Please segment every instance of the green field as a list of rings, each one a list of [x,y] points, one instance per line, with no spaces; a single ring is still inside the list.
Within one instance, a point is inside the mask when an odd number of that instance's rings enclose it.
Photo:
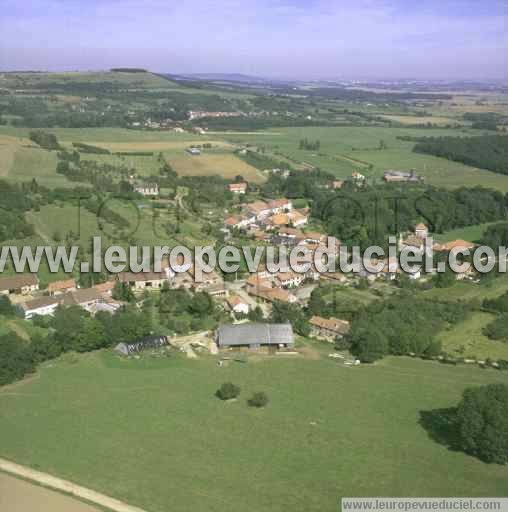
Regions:
[[[445,232],[441,234],[437,234],[433,235],[434,240],[441,242],[447,242],[455,240],[464,240],[472,242],[480,242],[483,235],[487,228],[492,225],[497,223],[482,223],[484,224],[479,224],[456,229]]]
[[[263,182],[265,178],[257,169],[242,160],[232,153],[223,152],[203,153],[197,156],[192,156],[181,151],[177,153],[165,153],[165,158],[174,170],[181,176],[194,176],[217,175],[221,176],[227,179],[232,179],[239,175],[243,176],[247,181],[257,183]]]
[[[491,340],[482,334],[482,330],[486,325],[495,319],[495,315],[481,312],[475,312],[465,321],[455,326],[448,330],[441,332],[438,337],[441,341],[446,352],[456,356],[468,358],[477,358],[481,360],[488,358],[495,360],[501,359],[508,360],[508,343],[497,340]]]
[[[415,137],[465,135],[472,131],[462,130],[373,127],[306,127],[304,128],[277,128],[272,131],[272,135],[266,132],[262,134],[227,136],[227,140],[239,143],[249,143],[264,147],[271,152],[280,153],[300,161],[304,161],[330,172],[341,178],[348,177],[353,170],[359,170],[368,177],[380,178],[386,169],[404,170],[414,169],[425,177],[427,183],[444,187],[473,186],[480,185],[508,192],[508,176],[498,174],[485,170],[472,168],[459,163],[428,155],[412,153],[414,143],[398,140],[397,136],[411,135]],[[310,140],[320,140],[321,144],[319,152],[299,150],[299,141],[305,137]],[[381,139],[386,145],[387,149],[379,149]]]
[[[215,359],[205,357],[192,362],[177,355],[170,358],[122,361],[106,353],[93,353],[77,357],[71,355],[44,365],[37,377],[0,391],[0,456],[55,474],[157,512],[177,510],[236,512],[337,511],[341,496],[505,496],[508,491],[508,467],[485,464],[460,452],[453,452],[431,439],[419,422],[420,412],[457,404],[464,387],[508,380],[506,374],[493,370],[487,371],[464,366],[454,367],[404,358],[390,358],[372,367],[348,368],[327,359],[314,360],[274,358],[219,368]],[[227,379],[240,385],[243,393],[237,402],[223,403],[213,396],[215,389]],[[244,400],[254,391],[265,390],[271,399],[266,410],[248,409]]]

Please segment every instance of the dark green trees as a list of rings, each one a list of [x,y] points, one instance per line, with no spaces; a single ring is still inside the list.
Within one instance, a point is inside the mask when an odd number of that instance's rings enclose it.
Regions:
[[[508,463],[508,386],[504,384],[493,384],[476,388],[469,388],[465,390],[457,411],[457,421],[461,447],[467,452],[472,454],[487,462],[502,464]]]

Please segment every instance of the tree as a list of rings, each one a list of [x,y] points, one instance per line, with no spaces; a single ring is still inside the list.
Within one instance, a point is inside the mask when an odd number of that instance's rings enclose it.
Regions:
[[[377,329],[373,327],[367,326],[355,330],[352,336],[352,352],[363,362],[368,363],[372,363],[379,359],[383,358],[388,352],[388,341],[385,335]]]
[[[460,434],[461,447],[467,452],[472,454],[487,462],[502,464],[508,463],[508,384],[492,384],[486,386],[465,389],[457,411],[457,421]]]
[[[0,297],[0,315],[8,316],[12,316],[15,314],[15,310],[8,296],[2,295]]]
[[[308,336],[310,333],[310,327],[301,307],[296,304],[291,304],[278,301],[274,301],[270,319],[271,323],[291,323],[295,331],[302,336]]]
[[[258,305],[254,308],[250,309],[248,315],[248,319],[252,322],[262,322],[264,318],[263,312],[260,306]]]
[[[29,347],[26,342],[14,334],[0,336],[0,386],[10,383],[21,378],[28,373],[34,371],[34,364]]]
[[[262,392],[257,392],[252,395],[252,396],[248,401],[248,405],[252,407],[256,407],[259,408],[264,407],[268,404],[269,400],[269,399],[266,393]]]
[[[114,286],[112,293],[112,297],[116,300],[128,302],[131,302],[135,300],[135,297],[128,283],[118,281]]]
[[[218,398],[222,400],[230,400],[238,397],[241,391],[239,386],[237,386],[231,382],[224,382],[221,386],[215,393]]]

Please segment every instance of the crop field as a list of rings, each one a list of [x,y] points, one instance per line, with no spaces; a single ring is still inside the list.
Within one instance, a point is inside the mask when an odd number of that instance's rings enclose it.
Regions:
[[[439,116],[428,116],[394,115],[382,115],[383,118],[393,122],[410,125],[424,125],[429,123],[435,125],[441,125],[439,126],[449,125],[462,124],[462,120],[447,117]]]
[[[338,511],[340,496],[505,496],[508,491],[508,467],[487,464],[437,443],[419,423],[421,412],[456,405],[464,387],[506,381],[506,373],[463,366],[453,367],[406,358],[389,358],[375,365],[350,369],[325,358],[316,360],[272,358],[219,368],[210,356],[191,361],[176,353],[172,357],[123,361],[107,352],[67,357],[43,365],[37,377],[15,385],[15,394],[7,387],[0,391],[0,456],[68,479],[155,512],[165,512],[170,508],[178,510],[237,512],[239,502],[244,512]],[[238,384],[243,391],[237,402],[223,403],[213,396],[218,386],[228,379]],[[266,409],[254,410],[247,407],[244,400],[254,391],[265,390],[271,399]]]
[[[182,152],[179,154],[164,155],[166,159],[171,166],[179,175],[186,176],[195,176],[218,175],[228,179],[231,179],[238,175],[243,176],[248,181],[260,183],[264,181],[264,176],[255,168],[251,166],[231,153],[202,153],[201,155],[193,156]]]
[[[95,154],[81,153],[80,157],[82,161],[85,160],[90,160],[98,162],[100,164],[107,164],[115,166],[124,166],[131,170],[138,176],[156,176],[159,174],[160,164],[157,159],[158,153],[155,153],[151,156],[148,155],[144,156],[134,154],[130,155],[119,155]]]
[[[353,170],[359,170],[367,176],[376,179],[382,178],[383,171],[390,169],[399,170],[414,169],[425,177],[427,183],[448,188],[480,185],[500,190],[504,192],[508,191],[508,176],[498,174],[429,155],[413,153],[414,143],[397,139],[397,136],[465,136],[479,133],[466,129],[457,130],[433,128],[429,129],[373,127],[334,127],[328,128],[316,127],[304,128],[276,128],[276,137],[270,137],[265,133],[256,135],[229,136],[225,139],[238,143],[250,143],[265,148],[271,152],[281,154],[297,160],[306,162],[332,173],[341,178],[349,176]],[[318,152],[299,149],[299,141],[304,138],[311,141],[319,140],[321,144]],[[380,149],[381,140],[386,145],[386,149]]]

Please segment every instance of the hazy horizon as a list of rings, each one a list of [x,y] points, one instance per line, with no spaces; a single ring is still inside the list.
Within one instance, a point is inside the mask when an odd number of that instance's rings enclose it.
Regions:
[[[480,3],[470,0],[424,0],[417,5],[409,5],[401,0],[368,0],[337,2],[326,0],[247,0],[242,2],[231,0],[208,2],[192,0],[180,5],[170,5],[161,0],[148,0],[140,4],[132,0],[84,1],[33,0],[29,7],[14,0],[4,0],[0,22],[0,70],[90,71],[121,67],[142,67],[156,72],[179,74],[235,73],[268,78],[315,80],[391,80],[404,79],[427,80],[507,80],[506,57],[508,38],[506,27],[507,1],[496,0]]]

